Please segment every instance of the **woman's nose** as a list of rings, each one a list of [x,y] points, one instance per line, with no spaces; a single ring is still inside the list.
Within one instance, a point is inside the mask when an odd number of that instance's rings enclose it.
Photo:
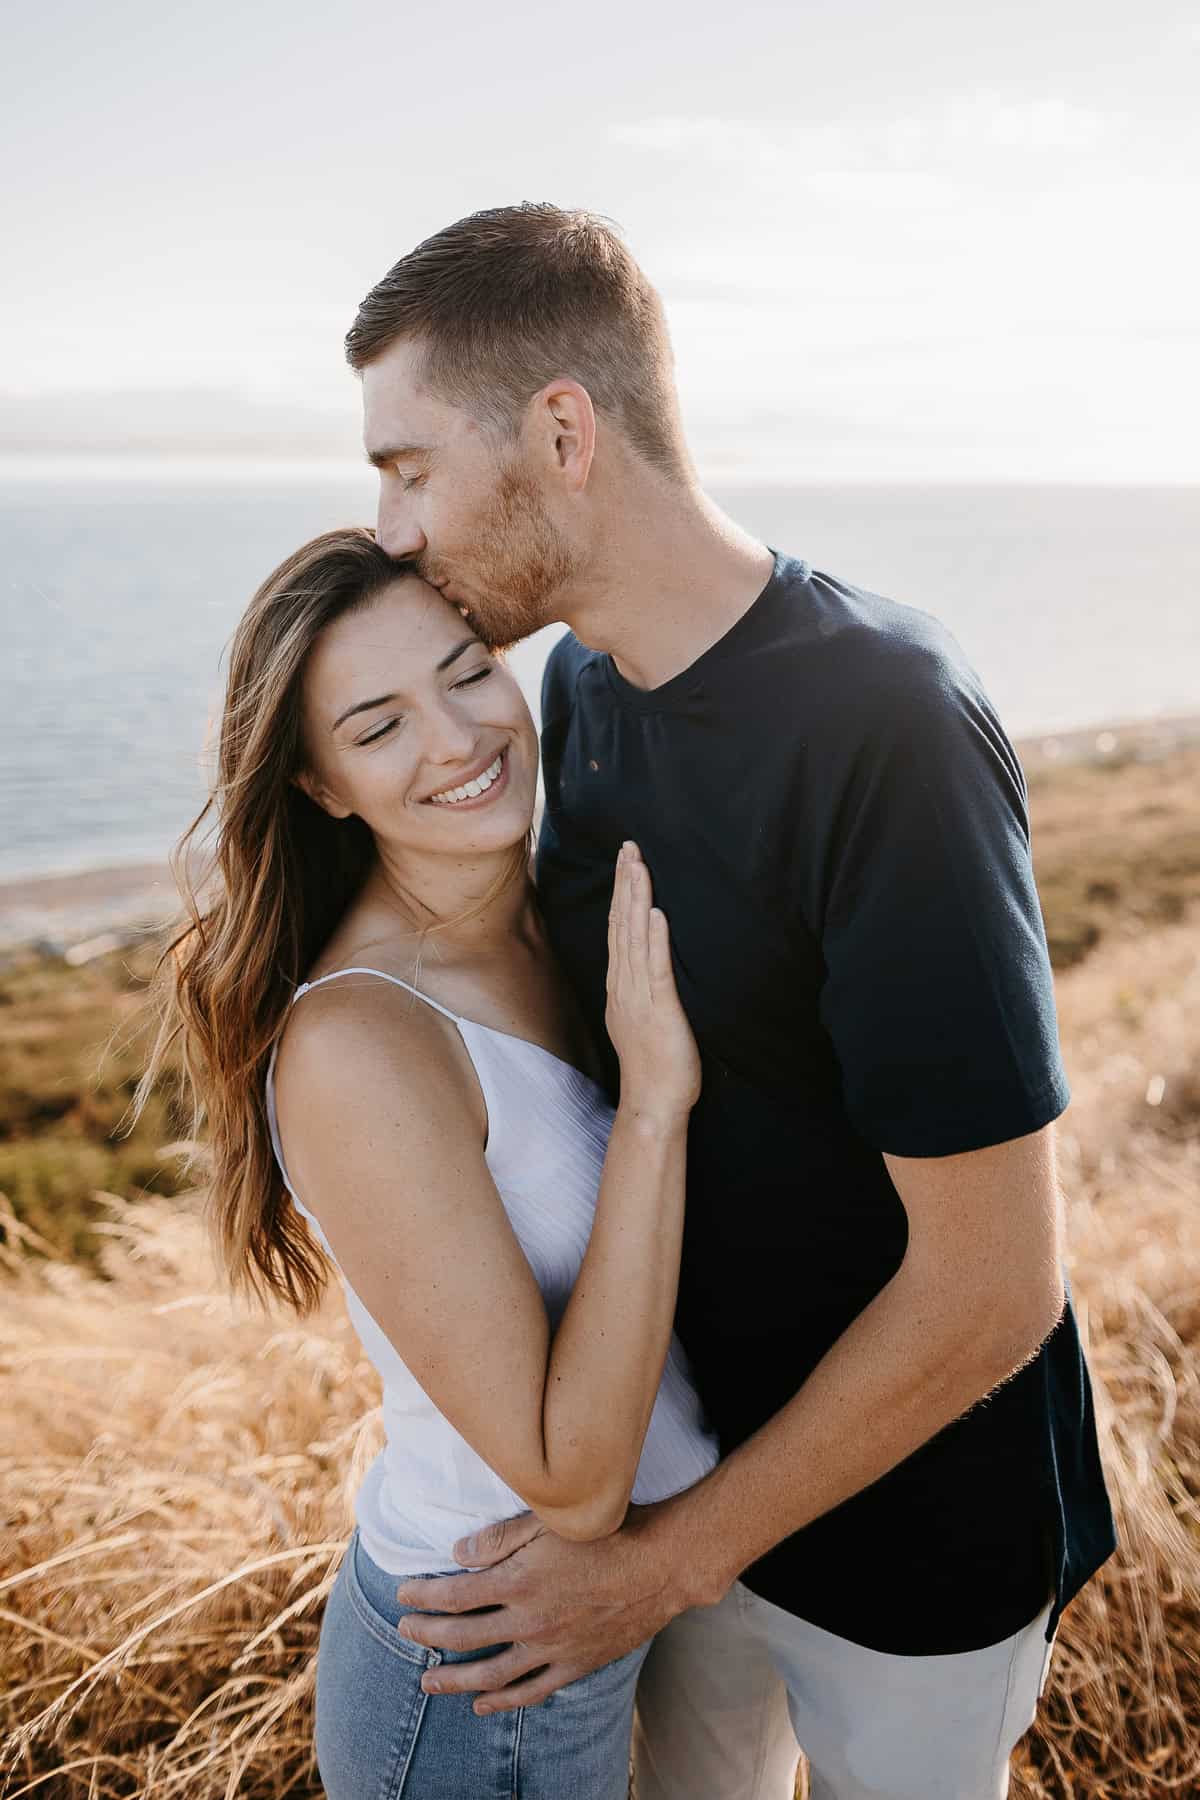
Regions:
[[[467,762],[474,753],[477,741],[477,732],[472,722],[464,718],[451,703],[443,703],[436,711],[431,719],[426,753],[431,761],[442,763]]]

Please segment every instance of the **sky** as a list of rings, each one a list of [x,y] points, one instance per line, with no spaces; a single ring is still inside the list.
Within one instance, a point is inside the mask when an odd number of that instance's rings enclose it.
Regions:
[[[0,211],[7,268],[0,299],[0,458],[76,454],[343,461],[360,457],[357,383],[343,362],[342,339],[362,295],[402,253],[443,224],[478,208],[532,198],[593,208],[617,222],[667,305],[686,425],[702,474],[731,478],[1188,482],[1200,479],[1200,6],[1106,0],[987,0],[906,6],[894,0],[751,0],[738,6],[621,0],[599,7],[464,0],[452,8],[350,0],[337,8],[276,0],[108,0],[41,0],[9,21],[0,89],[5,185]]]

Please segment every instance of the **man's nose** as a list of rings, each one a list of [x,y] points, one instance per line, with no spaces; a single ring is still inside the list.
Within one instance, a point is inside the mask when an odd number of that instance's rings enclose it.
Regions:
[[[395,559],[409,559],[418,557],[426,547],[426,539],[412,508],[404,504],[400,496],[389,493],[386,487],[381,487],[377,516],[376,539],[387,555]]]

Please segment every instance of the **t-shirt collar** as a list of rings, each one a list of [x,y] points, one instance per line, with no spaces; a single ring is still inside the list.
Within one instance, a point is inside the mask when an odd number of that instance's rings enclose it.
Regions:
[[[746,635],[754,632],[760,614],[779,584],[786,557],[769,545],[774,560],[773,567],[763,588],[743,614],[687,667],[654,688],[646,689],[636,686],[621,675],[609,653],[602,653],[601,660],[609,686],[618,700],[631,709],[643,712],[686,711],[704,692],[704,677],[720,665]]]

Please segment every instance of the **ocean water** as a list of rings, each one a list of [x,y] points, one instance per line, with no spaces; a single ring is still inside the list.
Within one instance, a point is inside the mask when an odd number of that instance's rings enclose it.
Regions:
[[[224,650],[245,601],[273,566],[307,537],[336,524],[373,521],[371,477],[356,470],[343,480],[254,476],[212,482],[118,478],[28,479],[0,483],[0,556],[4,601],[3,657],[0,666],[0,878],[161,857],[204,800],[203,753],[208,727],[220,699]],[[1010,734],[1021,736],[1200,708],[1200,490],[990,486],[712,486],[717,501],[764,540],[838,576],[934,613],[949,626],[985,683]],[[515,650],[512,662],[536,715],[541,665],[560,628],[554,627]]]

